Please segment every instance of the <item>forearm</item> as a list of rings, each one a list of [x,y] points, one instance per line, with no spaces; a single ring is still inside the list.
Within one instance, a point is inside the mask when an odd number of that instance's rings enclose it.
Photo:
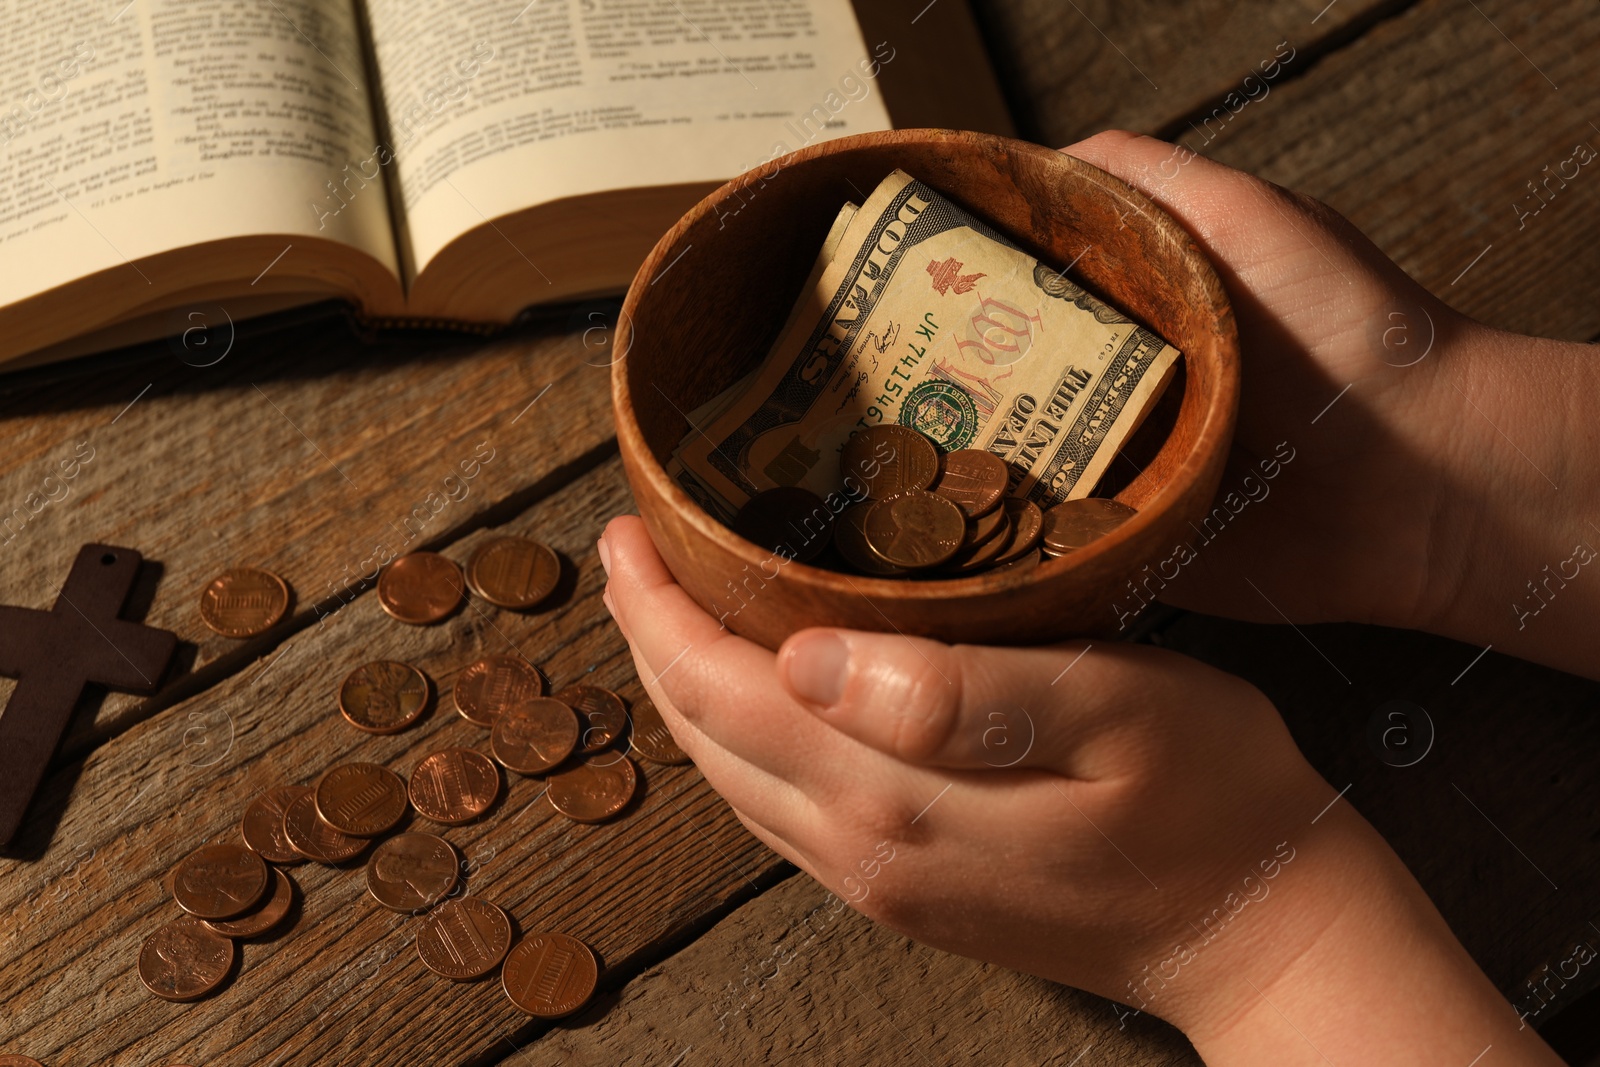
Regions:
[[[1432,389],[1457,406],[1456,429],[1441,471],[1449,503],[1436,517],[1429,570],[1438,576],[1435,594],[1421,628],[1582,675],[1600,679],[1600,428],[1593,411],[1600,398],[1600,351],[1593,346],[1522,337],[1480,327],[1472,330],[1433,371]]]

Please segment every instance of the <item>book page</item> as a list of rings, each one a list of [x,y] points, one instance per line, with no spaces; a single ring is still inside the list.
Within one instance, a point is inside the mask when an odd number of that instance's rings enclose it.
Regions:
[[[610,189],[724,180],[772,158],[830,137],[891,127],[874,78],[895,53],[890,43],[864,43],[848,0],[522,0],[366,0],[404,210],[414,277],[446,243],[496,216],[559,198]]]
[[[292,268],[296,235],[324,237],[361,248],[399,274],[388,207],[375,169],[359,174],[376,141],[351,0],[10,0],[0,11],[0,304],[12,303],[105,268],[127,265],[127,286],[160,290],[177,264],[170,260],[133,265],[142,257],[204,241],[253,234],[282,234],[287,252],[274,269]],[[250,278],[270,266],[264,261],[238,264],[233,277]]]

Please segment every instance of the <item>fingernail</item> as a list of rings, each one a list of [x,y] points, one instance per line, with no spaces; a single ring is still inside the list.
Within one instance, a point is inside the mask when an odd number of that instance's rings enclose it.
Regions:
[[[848,675],[849,650],[845,642],[832,631],[819,631],[801,637],[792,644],[784,660],[789,688],[801,699],[826,707],[837,703],[841,699]]]
[[[608,587],[602,592],[602,600],[604,605],[613,617],[615,619],[617,615]]]
[[[602,567],[609,578],[610,570],[610,557],[609,548],[602,536],[597,542],[597,551]]]

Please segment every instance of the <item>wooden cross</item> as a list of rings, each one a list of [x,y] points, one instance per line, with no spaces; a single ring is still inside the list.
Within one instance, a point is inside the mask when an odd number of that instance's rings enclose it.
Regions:
[[[92,543],[82,547],[54,606],[48,611],[0,605],[0,675],[19,679],[0,719],[0,846],[9,843],[17,831],[85,687],[90,684],[143,693],[155,691],[178,645],[176,634],[118,618],[143,557],[134,550]]]

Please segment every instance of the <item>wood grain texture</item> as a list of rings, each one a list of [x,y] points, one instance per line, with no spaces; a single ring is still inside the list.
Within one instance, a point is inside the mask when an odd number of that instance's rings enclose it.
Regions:
[[[1031,1065],[1061,1067],[1080,1062],[1112,1067],[1199,1065],[1199,1059],[1178,1031],[1146,1017],[1131,1018],[1123,1029],[1111,1004],[1089,994],[919,945],[865,919],[802,873],[736,910],[692,945],[635,979],[612,1004],[541,1040],[532,1051],[538,1061],[582,1067],[658,1067],[665,1064],[825,1064],[850,1067],[889,1063]]]
[[[528,1019],[511,1005],[493,978],[458,986],[426,971],[414,951],[415,921],[384,910],[367,896],[363,866],[292,868],[304,898],[292,929],[271,941],[244,945],[242,970],[223,992],[195,1005],[171,1005],[149,996],[134,972],[139,943],[178,912],[161,880],[184,855],[208,840],[237,840],[239,818],[252,797],[276,784],[307,783],[340,761],[379,761],[405,776],[427,753],[452,744],[487,748],[486,732],[451,711],[448,694],[455,674],[481,655],[516,649],[538,663],[556,687],[580,680],[613,687],[627,698],[641,693],[623,642],[598,599],[602,576],[593,548],[603,519],[630,507],[619,464],[615,460],[511,522],[451,544],[449,554],[460,562],[478,541],[498,533],[524,533],[545,539],[567,558],[569,577],[559,606],[524,616],[474,602],[441,626],[417,628],[387,618],[370,593],[287,642],[275,656],[129,730],[47,784],[47,802],[70,792],[57,849],[36,865],[0,860],[0,911],[8,916],[0,946],[0,1050],[27,1053],[51,1065],[180,1062],[214,1064],[403,1063],[432,1048],[452,1061],[525,1043]],[[443,829],[414,816],[412,825],[447,838],[469,866],[467,889],[505,907],[523,932],[549,928],[584,938],[611,969],[634,969],[641,955],[740,894],[749,895],[780,866],[777,858],[747,834],[694,768],[643,766],[644,797],[617,821],[596,826],[576,825],[553,811],[538,781],[511,776],[501,802],[476,823]],[[346,671],[374,657],[412,661],[436,680],[441,705],[405,733],[374,737],[351,728],[336,711],[335,692]]]
[[[628,356],[612,368],[617,441],[643,517],[665,561],[688,593],[736,632],[774,649],[790,634],[807,626],[829,625],[917,634],[960,642],[1020,645],[1109,630],[1125,578],[1159,557],[1206,509],[1216,491],[1237,408],[1239,369],[1233,314],[1217,275],[1186,230],[1121,180],[1067,155],[1024,142],[961,131],[910,130],[860,135],[816,145],[787,158],[781,169],[745,175],[709,196],[659,241],[627,294],[617,344]],[[1091,289],[1181,351],[1183,376],[1170,387],[1175,416],[1148,419],[1142,439],[1155,441],[1154,455],[1116,496],[1139,514],[1094,544],[1026,571],[992,572],[962,579],[916,582],[853,576],[797,563],[779,565],[772,553],[734,535],[666,474],[665,464],[690,427],[685,413],[705,403],[750,370],[807,271],[834,211],[857,190],[872,189],[898,167],[992,224],[1046,264],[1076,263],[1075,274]],[[694,270],[669,272],[680,259]]]
[[[150,699],[112,693],[97,712],[82,707],[63,748],[74,752],[154,708],[242,666],[363,579],[375,559],[445,540],[548,477],[585,465],[610,438],[605,358],[561,318],[498,343],[395,341],[360,349],[334,321],[283,334],[244,339],[215,367],[191,368],[164,347],[0,378],[0,412],[6,419],[0,477],[0,602],[43,608],[53,601],[80,542],[124,544],[144,552],[147,574],[126,615],[177,632],[183,644],[163,691]],[[272,633],[246,643],[223,638],[202,626],[196,606],[203,584],[226,567],[245,564],[270,568],[288,581],[296,597],[293,616]],[[62,461],[76,461],[75,477],[63,479]],[[0,701],[14,684],[0,678]]]

